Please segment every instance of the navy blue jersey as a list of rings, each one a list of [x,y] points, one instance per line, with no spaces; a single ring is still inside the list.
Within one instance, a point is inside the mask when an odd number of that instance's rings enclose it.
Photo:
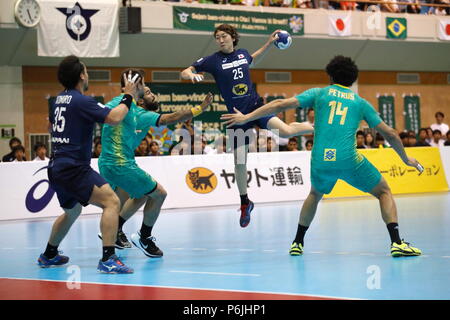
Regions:
[[[201,58],[192,64],[197,72],[207,72],[213,75],[221,94],[230,113],[234,113],[233,106],[245,113],[252,111],[259,97],[253,86],[250,75],[250,65],[253,59],[247,50],[243,49],[238,49],[229,54],[224,53],[219,51],[209,56]]]
[[[49,119],[51,123],[52,137],[52,151],[54,158],[68,158],[83,163],[90,163],[92,152],[92,140],[94,125],[96,122],[103,123],[111,110],[96,101],[91,97],[83,95],[78,90],[66,90],[60,93],[52,106]]]

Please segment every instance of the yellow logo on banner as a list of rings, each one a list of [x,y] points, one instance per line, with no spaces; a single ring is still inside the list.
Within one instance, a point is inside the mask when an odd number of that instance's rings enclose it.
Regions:
[[[390,187],[393,194],[421,193],[428,192],[440,192],[449,190],[447,183],[443,164],[440,155],[439,148],[433,147],[417,147],[415,148],[407,148],[406,151],[408,155],[418,160],[424,166],[424,170],[421,174],[413,167],[406,166],[394,150],[390,148],[358,150],[378,169]],[[330,194],[325,196],[328,198],[342,197],[365,196],[370,195],[353,187],[341,180],[339,180]]]
[[[324,161],[336,161],[336,149],[324,149]]]
[[[206,168],[200,167],[189,170],[186,176],[186,183],[191,190],[197,193],[204,194],[212,192],[217,186],[217,178],[215,174],[210,170]]]
[[[392,33],[394,35],[397,37],[401,35],[406,28],[399,20],[395,19],[388,25],[388,28]]]

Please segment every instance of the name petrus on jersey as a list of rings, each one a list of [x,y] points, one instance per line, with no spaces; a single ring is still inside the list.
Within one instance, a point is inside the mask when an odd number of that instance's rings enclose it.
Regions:
[[[245,59],[241,59],[228,63],[222,64],[222,69],[225,70],[230,68],[239,67],[239,66],[244,64],[248,64],[248,63],[247,59],[243,58]]]

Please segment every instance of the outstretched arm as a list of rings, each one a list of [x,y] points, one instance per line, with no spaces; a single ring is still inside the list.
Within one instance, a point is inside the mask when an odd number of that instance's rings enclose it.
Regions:
[[[238,109],[234,108],[236,113],[232,114],[225,114],[221,116],[221,120],[225,120],[225,124],[229,127],[236,125],[240,125],[267,115],[274,114],[284,111],[288,109],[300,107],[300,103],[296,97],[284,99],[276,99],[246,115],[242,114]]]
[[[190,66],[182,71],[181,74],[182,79],[189,80],[191,80],[193,84],[194,83],[203,81],[204,77],[202,74],[197,74],[195,68],[192,66]]]
[[[160,125],[167,125],[179,122],[183,122],[194,117],[195,116],[203,112],[211,103],[213,99],[213,97],[212,93],[208,93],[207,95],[200,106],[186,110],[176,112],[168,114],[165,114],[161,115],[159,122]]]
[[[275,30],[270,36],[266,43],[259,49],[252,54],[253,61],[252,65],[254,66],[260,62],[263,58],[265,54],[270,46],[278,37],[277,33],[281,31],[282,30]]]
[[[411,157],[408,157],[406,153],[400,138],[396,130],[388,126],[385,122],[382,122],[375,127],[375,128],[389,143],[399,156],[406,165],[411,166],[415,168],[421,173],[424,169],[417,160]]]

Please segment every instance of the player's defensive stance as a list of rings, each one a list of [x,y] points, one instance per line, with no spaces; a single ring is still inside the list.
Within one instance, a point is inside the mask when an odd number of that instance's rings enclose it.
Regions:
[[[229,125],[243,124],[268,115],[292,108],[314,108],[315,114],[315,135],[311,161],[311,190],[301,210],[297,233],[289,251],[291,255],[298,255],[303,254],[304,236],[313,219],[317,209],[317,205],[324,195],[331,192],[338,179],[343,180],[362,191],[368,192],[379,199],[382,217],[387,226],[391,240],[391,253],[393,257],[403,256],[420,255],[421,251],[400,239],[396,205],[388,185],[377,169],[361,154],[356,149],[355,135],[361,120],[365,120],[371,128],[374,128],[384,136],[406,165],[414,167],[421,172],[424,168],[414,159],[407,156],[396,130],[386,125],[372,106],[367,101],[360,97],[349,88],[356,80],[358,76],[358,68],[350,58],[336,55],[325,68],[330,77],[331,85],[327,87],[310,89],[295,97],[285,99],[275,100],[248,114],[243,114],[237,111],[233,114],[228,114],[221,117]]]
[[[119,249],[129,248],[131,245],[122,229],[125,222],[144,205],[143,211],[144,215],[141,230],[131,235],[131,240],[147,257],[160,257],[164,254],[156,245],[152,236],[152,230],[159,216],[160,211],[167,195],[164,187],[137,165],[135,158],[134,151],[146,134],[151,126],[167,125],[187,120],[202,113],[211,103],[213,96],[209,93],[200,105],[191,109],[168,114],[160,114],[155,112],[158,108],[157,96],[153,94],[149,88],[145,87],[143,98],[138,100],[140,106],[139,108],[134,100],[129,111],[122,124],[116,127],[105,125],[102,131],[102,152],[98,162],[101,175],[109,182],[121,201],[122,206],[119,217],[119,226],[115,247]],[[122,99],[122,95],[118,95],[105,105],[114,110]],[[131,70],[132,74],[139,74],[140,78],[144,79],[144,73],[140,70],[127,69],[123,72],[127,74]]]

